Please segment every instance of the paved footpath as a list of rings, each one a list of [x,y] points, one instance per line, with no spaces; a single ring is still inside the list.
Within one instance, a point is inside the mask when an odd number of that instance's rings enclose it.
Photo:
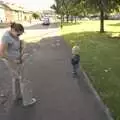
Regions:
[[[26,62],[26,68],[24,69],[25,75],[25,77],[31,81],[32,85],[33,93],[37,100],[37,101],[36,105],[24,108],[20,105],[15,105],[11,106],[11,109],[5,114],[0,114],[0,120],[108,120],[106,115],[103,110],[98,101],[85,81],[81,76],[79,80],[78,80],[72,77],[72,67],[70,63],[71,51],[64,41],[62,37],[56,36],[45,38],[40,42],[40,46],[34,54],[29,58],[28,62]]]

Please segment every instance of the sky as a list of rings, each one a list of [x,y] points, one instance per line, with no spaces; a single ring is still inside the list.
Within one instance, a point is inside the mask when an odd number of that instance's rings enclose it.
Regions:
[[[2,1],[8,2],[20,4],[29,9],[34,10],[40,10],[45,9],[43,10],[47,9],[50,9],[50,7],[53,3],[54,5],[54,0],[4,0]]]

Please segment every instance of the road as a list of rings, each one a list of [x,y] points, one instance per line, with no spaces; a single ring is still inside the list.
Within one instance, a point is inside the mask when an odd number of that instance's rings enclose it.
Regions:
[[[31,54],[31,55],[28,60],[28,61],[25,62],[24,75],[25,78],[31,81],[31,86],[33,91],[33,95],[36,97],[37,101],[36,105],[30,107],[24,108],[19,104],[15,105],[17,104],[10,105],[10,102],[6,102],[4,105],[0,107],[0,120],[108,120],[107,116],[104,111],[104,110],[99,102],[89,87],[87,83],[84,79],[81,72],[80,73],[80,78],[78,79],[73,78],[72,73],[72,67],[70,63],[71,54],[71,50],[69,46],[65,43],[62,37],[58,36],[58,30],[59,30],[55,24],[48,27],[44,27],[40,25],[36,25],[25,29],[27,30],[26,34],[31,32],[31,29],[35,34],[38,30],[40,32],[36,33],[45,36],[44,37],[41,41],[35,40],[27,42],[28,47],[26,51],[27,52]],[[10,92],[11,94],[10,87],[11,83],[6,67],[2,64],[1,63],[0,70],[0,78],[1,82],[0,86],[5,94],[9,95],[9,97],[8,101],[10,101]],[[2,107],[5,109],[1,110]]]

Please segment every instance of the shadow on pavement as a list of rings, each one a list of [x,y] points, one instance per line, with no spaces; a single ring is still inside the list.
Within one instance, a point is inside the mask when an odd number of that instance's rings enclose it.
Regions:
[[[13,104],[10,110],[10,112],[8,116],[8,120],[31,120],[35,119],[36,107],[37,106],[30,106],[25,108],[20,105],[16,104]]]

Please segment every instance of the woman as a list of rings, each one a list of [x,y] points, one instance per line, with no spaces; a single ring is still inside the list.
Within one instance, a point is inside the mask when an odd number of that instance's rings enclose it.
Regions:
[[[14,100],[17,100],[22,99],[23,101],[23,103],[26,107],[26,105],[30,105],[36,102],[37,101],[33,98],[30,98],[30,96],[28,101],[27,99],[29,98],[24,97],[29,95],[27,95],[24,94],[24,90],[21,86],[21,73],[20,75],[21,71],[21,45],[20,47],[21,43],[19,37],[21,35],[24,33],[24,27],[20,24],[16,23],[12,23],[11,25],[11,29],[8,31],[6,31],[2,38],[0,42],[0,56],[4,61],[10,70],[12,78],[12,88],[13,96]]]

